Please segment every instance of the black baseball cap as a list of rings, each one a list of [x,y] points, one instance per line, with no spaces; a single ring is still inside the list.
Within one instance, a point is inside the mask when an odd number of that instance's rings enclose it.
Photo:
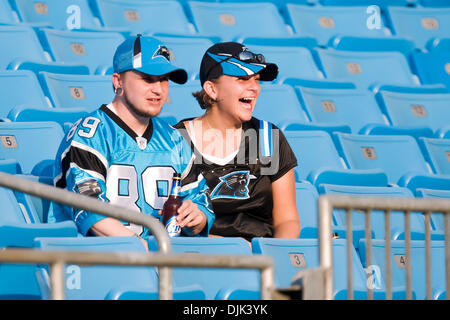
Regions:
[[[202,87],[206,80],[216,79],[222,75],[236,76],[237,77],[259,74],[262,81],[271,81],[275,80],[278,74],[278,66],[273,63],[267,63],[264,56],[261,54],[256,54],[252,52],[245,46],[239,43],[233,42],[224,42],[215,44],[208,49],[203,56],[200,68],[200,80]]]

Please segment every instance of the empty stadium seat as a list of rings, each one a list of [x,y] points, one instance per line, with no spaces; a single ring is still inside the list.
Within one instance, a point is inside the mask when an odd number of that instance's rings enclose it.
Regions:
[[[31,71],[23,70],[21,71],[8,71],[0,72],[0,93],[3,98],[0,104],[0,117],[6,117],[10,110],[16,107],[25,105],[31,107],[49,108],[50,104],[48,103],[36,77]]]
[[[314,60],[310,51],[306,48],[294,46],[282,46],[260,45],[252,45],[254,44],[247,45],[244,40],[244,44],[253,52],[263,54],[267,60],[278,65],[279,73],[276,82],[282,82],[286,78],[299,78],[318,79],[322,79],[323,77]]]
[[[297,208],[299,215],[301,229],[300,233],[299,238],[318,238],[318,212],[317,203],[319,195],[315,187],[310,183],[305,181],[295,183],[295,192],[296,198]]]
[[[420,4],[423,6],[430,7],[450,7],[450,5],[447,0],[420,0]]]
[[[307,6],[303,5],[287,4],[287,7],[291,23],[294,28],[295,34],[303,36],[311,36],[315,37],[320,45],[327,45],[332,37],[339,35],[366,37],[381,37],[389,35],[388,29],[385,26],[380,16],[379,21],[379,25],[369,28],[368,25],[369,14],[367,12],[367,6],[358,6],[354,7],[344,6]]]
[[[66,279],[71,276],[74,281],[66,281],[65,289],[66,299],[75,300],[103,300],[108,294],[112,290],[137,287],[146,288],[148,292],[157,292],[158,284],[157,275],[155,267],[117,266],[104,266],[100,265],[92,266],[88,266],[66,265]],[[145,254],[145,249],[141,241],[136,237],[79,237],[75,238],[36,238],[36,247],[42,250],[52,250],[102,252],[132,252]]]
[[[253,112],[253,116],[260,119],[268,120],[280,127],[282,130],[290,123],[310,123],[306,115],[302,109],[299,101],[294,90],[291,86],[283,84],[281,85],[265,84],[261,84],[261,91],[257,101]]]
[[[200,107],[196,99],[192,95],[193,92],[201,91],[201,86],[199,80],[191,80],[183,85],[179,85],[171,83],[169,83],[169,96],[166,102],[162,108],[160,115],[157,117],[162,117],[167,119],[171,119],[170,124],[173,125],[180,121],[184,119],[196,117],[201,115],[205,112]]]
[[[33,247],[35,237],[76,237],[78,233],[75,225],[73,221],[68,221],[52,224],[40,223],[39,218],[22,203],[18,201],[13,191],[2,187],[0,190],[0,201],[2,208],[0,219],[0,250],[10,247]],[[42,294],[39,288],[35,273],[37,269],[35,265],[9,264],[0,264],[0,300],[9,299],[19,300],[28,299],[43,299]]]
[[[0,0],[0,23],[3,24],[14,24],[18,22],[17,15],[16,17],[8,2],[8,0]]]
[[[311,131],[289,131],[285,131],[286,138],[297,159],[299,166],[294,168],[297,181],[306,179],[317,187],[321,183],[327,183],[351,185],[385,186],[387,183],[387,175],[381,170],[348,170],[342,159],[341,159],[329,134],[324,131],[319,130]]]
[[[450,93],[410,93],[381,90],[378,94],[380,106],[390,121],[393,126],[401,127],[405,128],[410,127],[428,127],[435,133],[441,128],[449,124],[450,114]]]
[[[47,29],[43,29],[42,34],[48,48],[55,61],[60,62],[85,65],[89,67],[91,74],[94,74],[97,68],[111,66],[113,62],[113,55],[118,45],[125,39],[120,33],[112,32],[105,32],[71,31]]]
[[[435,173],[439,174],[443,174],[450,175],[450,139],[442,139],[420,138],[420,145],[422,148],[423,153],[426,159]]]
[[[255,254],[262,254],[271,256],[274,260],[275,266],[275,283],[276,287],[289,287],[295,274],[301,270],[319,267],[319,245],[317,239],[288,239],[254,238],[252,241],[252,249]],[[335,300],[343,300],[347,299],[347,277],[346,242],[342,239],[335,239],[333,242],[333,272],[334,286],[333,295]],[[366,274],[362,266],[358,256],[354,248],[352,248],[352,269],[353,281],[354,299],[361,300],[367,299]],[[379,299],[384,299],[384,292],[380,290],[375,290],[374,298]]]
[[[366,90],[350,89],[322,89],[302,87],[295,87],[298,93],[303,106],[312,122],[317,122],[349,125],[352,133],[357,133],[365,126],[369,124],[387,124],[375,100],[374,95]]]
[[[349,168],[356,169],[382,169],[387,173],[390,183],[396,184],[403,175],[410,174],[430,174],[432,173],[427,165],[423,156],[414,138],[407,136],[390,136],[360,135],[336,133],[338,145],[338,149],[344,158]]]
[[[390,7],[388,10],[388,17],[392,28],[395,35],[414,41],[418,48],[425,48],[428,41],[436,37],[448,37],[448,31],[450,27],[450,8],[429,8],[417,7],[411,8],[403,7]]]
[[[147,33],[152,34],[158,32],[177,34],[193,34],[192,28],[190,28],[187,18],[184,13],[181,4],[177,1],[152,1],[108,0],[95,0],[94,2],[97,6],[98,13],[104,26],[108,28],[123,28],[128,30],[135,34],[142,34]]]
[[[422,84],[437,84],[439,83],[444,85],[448,88],[450,88],[450,52],[442,51],[434,51],[432,52],[416,52],[412,53],[411,58],[413,66],[416,71],[419,78]]]
[[[189,3],[192,13],[195,25],[199,34],[219,37],[224,41],[232,41],[240,38],[256,36],[257,37],[281,37],[290,35],[282,18],[277,9],[273,3],[213,3],[190,1]]]
[[[241,290],[241,299],[260,299],[259,276],[259,272],[255,270],[232,269],[218,268],[183,268],[172,268],[174,290],[179,287],[188,287],[192,285],[200,285],[205,292],[207,300],[218,299],[229,299],[233,297],[233,291],[237,291]],[[221,238],[185,237],[171,238],[172,252],[177,253],[197,253],[200,260],[202,254],[228,255],[250,255],[252,254],[249,244],[242,238],[227,237]],[[150,252],[157,250],[157,244],[153,236],[148,239]]]
[[[348,6],[376,5],[385,8],[388,6],[407,6],[407,5],[416,3],[419,0],[319,0],[320,3],[324,5]]]
[[[424,198],[441,199],[450,199],[450,190],[442,190],[426,188],[416,188],[416,197]],[[432,237],[435,233],[442,236],[445,232],[444,216],[442,213],[431,213],[431,231]]]
[[[95,19],[90,9],[88,0],[41,0],[37,2],[33,0],[11,0],[14,6],[18,12],[22,21],[32,23],[38,23],[45,24],[54,28],[61,29],[95,29],[99,28],[98,20]]]
[[[52,61],[48,54],[45,54],[36,34],[31,27],[23,26],[0,26],[0,42],[2,45],[2,49],[0,52],[0,69],[4,71],[13,60],[19,60],[23,61],[28,60],[44,62]]]
[[[89,112],[86,109],[80,108],[29,108],[21,106],[20,107],[14,108],[9,112],[8,117],[11,121],[22,122],[49,121],[56,122],[63,128],[65,132],[79,119],[88,115]]]
[[[63,138],[64,133],[62,129],[57,123],[51,122],[0,122],[0,135],[1,139],[0,150],[0,158],[7,159],[15,159],[19,162],[24,173],[31,173],[37,175],[41,175],[41,171],[46,171],[52,164],[56,156],[57,149]]]
[[[319,194],[338,195],[345,195],[371,197],[408,198],[413,198],[412,192],[406,188],[396,187],[360,187],[323,184],[318,187]],[[358,249],[358,244],[360,239],[365,237],[365,213],[354,210],[352,213],[352,225],[354,246]],[[390,224],[391,234],[388,236],[392,239],[404,239],[405,233],[404,213],[393,211],[391,214]],[[385,214],[381,211],[371,211],[371,233],[373,238],[382,239],[386,238],[385,229]],[[417,213],[412,213],[410,221],[412,239],[424,239],[424,220],[421,214]],[[346,214],[344,210],[335,210],[333,213],[333,231],[337,232],[340,238],[346,238]]]
[[[41,81],[44,85],[44,91],[51,100],[55,108],[83,108],[89,111],[95,110],[103,104],[108,104],[113,100],[114,94],[111,76],[93,75],[75,75],[53,74],[42,72],[40,74]]]
[[[213,43],[209,38],[195,37],[179,37],[155,36],[167,46],[172,53],[171,60],[175,65],[184,69],[188,72],[189,79],[195,79],[199,72],[200,64],[203,56],[207,49],[213,45]]]
[[[320,59],[325,77],[331,80],[343,80],[353,82],[358,86],[364,89],[377,84],[413,85],[418,84],[415,79],[404,56],[398,52],[355,52],[330,49],[316,49]]]
[[[424,241],[416,240],[411,241],[411,254],[412,286],[413,294],[417,300],[422,300],[426,299],[426,261]],[[445,254],[444,241],[431,241],[431,251],[432,299],[445,299]],[[405,242],[402,240],[396,240],[391,242],[392,285],[393,289],[406,287],[406,253]],[[372,240],[372,265],[378,266],[383,283],[385,283],[386,268],[385,247],[385,240]],[[360,246],[360,256],[363,265],[366,265],[367,254],[365,248],[366,240],[362,239]]]

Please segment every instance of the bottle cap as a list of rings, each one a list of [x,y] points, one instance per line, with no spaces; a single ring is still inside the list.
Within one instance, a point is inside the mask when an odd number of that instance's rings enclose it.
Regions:
[[[181,179],[181,174],[179,173],[174,173],[173,175],[173,179]]]

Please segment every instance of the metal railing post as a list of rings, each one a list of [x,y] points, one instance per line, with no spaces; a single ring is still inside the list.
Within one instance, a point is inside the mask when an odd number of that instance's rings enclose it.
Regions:
[[[120,220],[142,225],[148,228],[155,237],[160,253],[171,253],[171,248],[170,240],[166,231],[160,222],[156,219],[145,214],[122,207],[110,204],[94,198],[78,194],[44,184],[17,177],[13,175],[2,172],[0,172],[0,186],[6,187],[11,189],[49,200],[84,210],[97,213]],[[171,299],[172,295],[172,273],[170,268],[162,267],[159,273],[159,297],[164,300]]]

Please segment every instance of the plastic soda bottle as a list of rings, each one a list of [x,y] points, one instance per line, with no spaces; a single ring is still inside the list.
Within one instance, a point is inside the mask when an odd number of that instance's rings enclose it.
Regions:
[[[177,173],[173,174],[171,190],[168,198],[164,204],[163,209],[162,218],[162,222],[170,237],[176,237],[180,235],[181,231],[181,227],[177,224],[176,220],[177,214],[178,216],[177,209],[181,206],[182,202],[179,196],[179,194],[181,187],[181,174]]]

